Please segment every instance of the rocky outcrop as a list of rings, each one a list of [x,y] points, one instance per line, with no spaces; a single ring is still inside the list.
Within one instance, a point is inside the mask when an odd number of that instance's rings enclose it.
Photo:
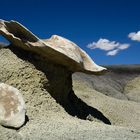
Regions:
[[[80,71],[85,73],[98,74],[104,72],[106,69],[102,67],[95,64],[92,60],[86,53],[86,52],[82,50],[82,49],[72,42],[62,37],[55,35],[53,35],[50,39],[42,40],[37,37],[31,32],[22,25],[19,23],[15,21],[10,21],[10,22],[2,20],[0,20],[0,34],[4,36],[10,42],[15,46],[31,52],[33,52],[53,62],[53,63],[61,65],[67,67],[67,69],[73,72]]]
[[[18,128],[22,126],[24,124],[25,120],[25,104],[21,94],[20,93],[17,89],[13,87],[3,83],[1,83],[0,86],[0,125],[11,127]]]
[[[140,139],[140,112],[139,108],[140,104],[135,102],[119,100],[114,98],[103,95],[103,93],[97,91],[92,88],[93,82],[91,82],[91,86],[84,81],[92,81],[88,78],[93,78],[94,80],[98,80],[97,77],[102,78],[103,81],[98,83],[101,86],[108,91],[108,87],[106,85],[110,84],[113,85],[117,83],[116,78],[120,79],[121,82],[125,78],[115,76],[111,74],[110,77],[115,80],[113,84],[108,77],[96,76],[96,79],[90,75],[86,75],[84,79],[79,79],[79,84],[73,79],[73,86],[75,94],[85,103],[78,102],[74,102],[76,98],[70,98],[67,94],[72,87],[71,80],[71,74],[64,67],[60,66],[44,61],[39,60],[37,56],[27,52],[16,49],[11,51],[8,46],[8,48],[4,48],[0,50],[0,81],[6,83],[15,87],[21,91],[25,101],[27,110],[27,116],[30,118],[26,125],[17,131],[5,128],[0,126],[0,139],[6,140],[13,139],[27,139],[31,140],[38,139],[38,140],[45,139],[85,139],[89,140],[93,139],[100,140],[116,138],[119,139],[130,139],[128,140]],[[70,106],[68,107],[64,106],[64,108],[54,100],[58,97],[57,101],[61,99],[68,99],[64,101]],[[103,115],[107,117],[110,120],[112,125],[107,125],[101,122],[101,118]],[[124,73],[127,77],[130,77],[130,74]],[[101,117],[99,110],[103,114]],[[78,118],[82,115],[82,120]],[[114,94],[113,90],[111,94]],[[51,95],[53,95],[53,99]]]
[[[108,93],[108,84],[113,87],[119,89],[118,84],[118,80],[124,80],[123,77],[115,77],[111,74],[110,76],[112,80],[94,75],[93,80],[100,80],[99,83],[87,78],[92,78],[91,75],[86,76],[86,81],[81,79],[77,83],[76,79],[72,81],[72,73],[76,71],[81,71],[86,73],[95,74],[102,73],[102,70],[97,71],[92,67],[94,62],[88,61],[91,60],[86,54],[82,55],[82,50],[76,47],[70,47],[69,41],[59,36],[54,36],[50,39],[44,40],[39,39],[18,23],[1,21],[0,24],[0,34],[4,35],[12,44],[7,47],[0,49],[0,82],[2,82],[15,87],[21,91],[25,101],[29,120],[26,125],[17,131],[0,126],[0,138],[5,140],[14,139],[27,139],[31,140],[36,139],[108,139],[116,138],[121,139],[140,139],[140,135],[139,131],[140,125],[140,118],[139,103],[129,101],[125,101],[106,96],[102,93],[95,90],[94,87],[97,86],[101,91],[105,89]],[[91,87],[89,87],[88,81],[91,81]],[[110,93],[114,94],[114,92],[110,91]],[[112,125],[105,125],[107,124],[114,124]],[[86,59],[83,59],[84,55]]]
[[[88,55],[74,43],[60,36],[54,35],[49,39],[42,40],[37,37],[31,32],[23,26],[17,22],[13,21],[7,22],[9,21],[0,20],[0,34],[4,36],[11,44],[5,48],[1,49],[0,52],[1,59],[0,60],[0,67],[2,67],[0,74],[0,81],[11,85],[22,91],[25,98],[25,102],[27,103],[27,107],[31,107],[37,110],[37,106],[41,104],[42,108],[46,108],[42,105],[47,104],[45,105],[49,106],[49,102],[50,94],[55,100],[55,101],[65,108],[65,109],[70,115],[80,117],[78,118],[84,119],[91,113],[88,110],[88,106],[81,101],[74,93],[72,86],[72,73],[79,71],[86,73],[95,74],[103,74],[107,69],[97,65],[96,65]],[[101,113],[99,113],[101,117],[99,118],[106,123],[110,124],[109,120]],[[29,118],[37,116],[39,114],[33,114],[29,115]],[[91,115],[95,114],[93,113]]]

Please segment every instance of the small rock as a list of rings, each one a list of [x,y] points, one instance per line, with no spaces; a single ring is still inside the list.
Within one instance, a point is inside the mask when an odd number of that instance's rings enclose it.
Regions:
[[[86,120],[93,121],[94,119],[92,115],[90,113],[86,118]]]
[[[0,125],[1,125],[9,127],[18,128],[22,126],[24,124],[25,120],[25,103],[23,99],[21,94],[20,94],[19,90],[18,90],[15,88],[6,84],[2,83],[0,83]]]

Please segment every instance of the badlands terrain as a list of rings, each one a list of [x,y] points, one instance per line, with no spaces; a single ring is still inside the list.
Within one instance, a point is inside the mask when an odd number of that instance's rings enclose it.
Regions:
[[[56,97],[54,97],[46,91],[43,84],[46,82],[44,73],[40,70],[36,69],[34,64],[18,57],[8,48],[4,48],[0,50],[0,68],[0,81],[8,84],[18,88],[21,92],[25,101],[27,110],[26,123],[19,129],[14,129],[6,128],[0,125],[0,140],[16,139],[20,140],[25,139],[29,140],[60,139],[75,139],[102,140],[107,139],[134,140],[140,140],[140,65],[126,65],[104,66],[108,68],[108,72],[104,75],[100,76],[96,75],[89,75],[81,73],[74,73],[72,76],[72,82],[74,94],[66,104],[63,104],[58,101]],[[58,80],[61,83],[63,83],[63,78]]]
[[[2,35],[10,42],[9,46],[5,46],[2,42],[0,49],[0,83],[4,83],[12,86],[19,90],[23,97],[26,107],[26,117],[24,113],[25,123],[21,126],[17,128],[9,124],[5,125],[6,121],[2,119],[3,115],[6,119],[5,111],[10,112],[8,117],[14,115],[18,112],[18,109],[13,111],[9,109],[9,95],[5,103],[1,98],[0,101],[0,140],[140,140],[140,65],[127,65],[101,66],[96,65],[86,52],[72,42],[62,37],[55,35],[48,39],[43,40],[39,38],[21,24],[15,21],[8,21],[0,20],[0,34]],[[8,95],[9,91],[5,94],[1,93],[1,97]],[[19,102],[16,101],[17,108]],[[12,122],[16,123],[16,119]]]

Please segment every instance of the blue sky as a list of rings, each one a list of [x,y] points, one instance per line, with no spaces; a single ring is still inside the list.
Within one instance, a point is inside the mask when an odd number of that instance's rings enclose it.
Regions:
[[[2,1],[1,0],[0,17],[1,19],[10,20],[17,20],[32,31],[36,35],[41,38],[49,38],[51,35],[56,34],[64,37],[69,39],[74,42],[88,53],[97,64],[140,64],[140,34],[136,32],[140,31],[140,0],[6,0]],[[3,41],[2,37],[0,37],[0,41]],[[108,53],[111,51],[115,51],[112,53]],[[107,54],[112,54],[108,56]]]

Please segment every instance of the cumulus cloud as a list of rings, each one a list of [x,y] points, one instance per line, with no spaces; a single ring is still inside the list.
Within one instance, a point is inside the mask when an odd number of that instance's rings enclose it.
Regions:
[[[138,41],[140,42],[140,31],[136,32],[132,32],[128,34],[128,36],[131,40]]]
[[[113,56],[117,54],[119,50],[117,48],[116,50],[109,51],[108,50],[107,55]]]
[[[107,39],[101,39],[103,38],[100,39],[96,42],[89,43],[87,46],[88,48],[93,49],[100,49],[108,52],[105,54],[112,56],[116,55],[120,50],[128,49],[127,48],[131,45],[124,43],[126,44],[122,44],[118,42],[114,41],[110,41]]]
[[[92,49],[96,49],[96,48],[107,51],[112,50],[118,46],[120,44],[115,42],[116,41],[110,41],[107,39],[101,39],[103,38],[99,39],[97,42],[93,42],[87,45],[88,48]]]

